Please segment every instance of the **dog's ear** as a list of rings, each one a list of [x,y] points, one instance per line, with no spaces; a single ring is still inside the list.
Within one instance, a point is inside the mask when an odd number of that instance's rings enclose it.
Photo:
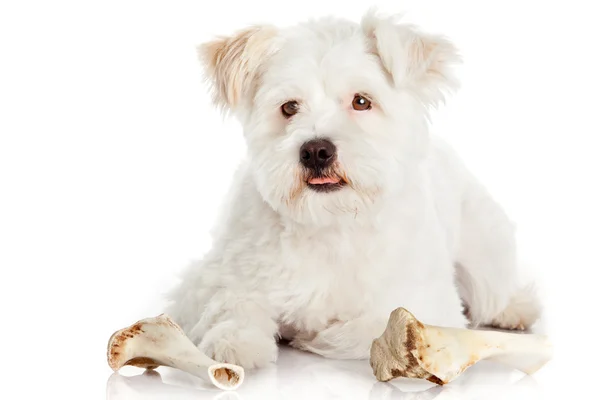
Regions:
[[[444,101],[446,93],[455,91],[458,87],[458,83],[452,71],[455,64],[459,63],[461,59],[455,46],[443,36],[425,34],[420,32],[413,25],[397,23],[397,17],[378,17],[374,11],[369,11],[362,19],[362,29],[368,40],[372,52],[379,56],[383,66],[389,74],[396,87],[410,90],[426,105],[435,106]]]
[[[210,42],[198,46],[198,54],[205,67],[205,74],[212,88],[214,103],[225,110],[233,110],[249,97],[255,88],[256,80],[260,73],[260,67],[265,60],[274,50],[274,39],[277,33],[275,28],[267,26],[255,26],[236,33],[229,37],[220,37]]]

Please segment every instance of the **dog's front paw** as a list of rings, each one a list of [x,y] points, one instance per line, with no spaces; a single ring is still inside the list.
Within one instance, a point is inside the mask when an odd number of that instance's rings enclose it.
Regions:
[[[219,362],[224,362],[239,365],[247,369],[257,368],[265,366],[272,362],[276,362],[278,350],[276,342],[274,337],[270,337],[257,329],[245,328],[225,332],[216,326],[207,333],[198,347],[202,351],[210,357]]]

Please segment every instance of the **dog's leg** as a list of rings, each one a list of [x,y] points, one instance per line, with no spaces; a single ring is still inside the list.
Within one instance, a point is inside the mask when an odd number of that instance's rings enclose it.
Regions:
[[[217,361],[237,364],[249,369],[264,366],[277,359],[277,346],[275,337],[277,330],[277,325],[272,314],[272,309],[262,294],[255,292],[248,294],[228,288],[223,288],[216,291],[197,306],[191,308],[196,309],[201,309],[201,316],[194,325],[188,324],[183,326],[186,335],[206,354]],[[178,310],[184,308],[181,303],[171,309],[174,313],[177,321]],[[193,305],[188,304],[188,309]]]
[[[388,316],[376,317],[371,317],[364,316],[345,322],[336,322],[317,334],[300,334],[290,343],[293,347],[318,354],[328,358],[343,359],[368,359],[372,341],[382,334],[386,327],[388,319]]]
[[[203,315],[201,323],[210,326],[204,335],[198,347],[217,361],[237,364],[249,369],[264,366],[277,360],[277,346],[275,336],[277,332],[277,326],[266,300],[255,294],[250,298],[238,295],[228,290],[222,290],[211,299]],[[207,320],[211,320],[210,324],[206,324]]]
[[[482,186],[474,182],[466,192],[462,211],[460,244],[457,269],[457,282],[460,294],[465,304],[467,315],[473,324],[490,325],[506,329],[525,329],[532,325],[539,317],[540,307],[534,292],[520,287],[516,262],[516,249],[514,229],[510,221],[503,211]]]

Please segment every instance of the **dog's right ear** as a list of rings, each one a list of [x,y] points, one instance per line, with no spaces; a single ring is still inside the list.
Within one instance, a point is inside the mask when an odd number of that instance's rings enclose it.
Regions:
[[[198,47],[198,54],[205,67],[206,76],[212,87],[214,103],[225,111],[234,110],[244,102],[251,98],[256,88],[256,82],[261,72],[261,66],[264,62],[275,50],[275,38],[278,32],[275,28],[268,26],[255,26],[238,32],[230,37],[221,37]]]

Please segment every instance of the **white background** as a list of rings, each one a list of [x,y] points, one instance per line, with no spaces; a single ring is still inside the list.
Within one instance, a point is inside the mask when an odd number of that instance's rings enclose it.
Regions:
[[[225,121],[210,107],[195,54],[195,44],[258,21],[286,25],[311,17],[331,14],[358,20],[371,3],[343,1],[57,1],[1,1],[0,6],[0,272],[2,367],[0,397],[103,398],[117,399],[140,398],[415,398],[405,392],[430,388],[395,380],[393,385],[376,384],[366,361],[340,363],[285,350],[278,365],[250,376],[236,396],[209,390],[185,375],[159,368],[164,385],[156,377],[114,377],[105,360],[105,345],[112,331],[161,311],[161,294],[175,282],[176,273],[210,247],[209,231],[232,174],[246,150],[236,121]],[[600,283],[598,279],[600,238],[598,135],[600,29],[592,1],[516,1],[417,0],[380,2],[384,11],[411,10],[407,19],[453,39],[463,52],[462,89],[434,118],[434,130],[448,139],[517,222],[521,247],[546,286],[547,328],[556,346],[555,359],[535,376],[510,385],[522,375],[490,365],[475,369],[455,385],[422,393],[421,398],[541,398],[556,394],[564,398],[597,397],[597,335]],[[132,368],[123,374],[134,376],[142,372]]]

